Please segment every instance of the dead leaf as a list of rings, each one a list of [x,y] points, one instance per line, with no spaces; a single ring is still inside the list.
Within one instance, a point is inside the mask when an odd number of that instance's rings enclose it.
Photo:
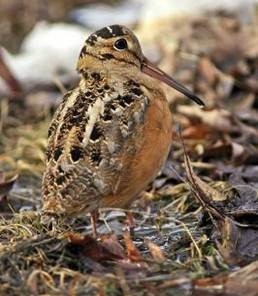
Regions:
[[[258,194],[256,188],[246,184],[244,182],[240,184],[235,184],[232,189],[232,191],[235,191],[233,195],[228,202],[224,206],[226,210],[232,217],[239,222],[251,225],[258,225]]]
[[[229,264],[234,265],[244,265],[258,259],[258,229],[250,227],[241,227],[235,224],[232,219],[227,218],[219,221],[219,228],[221,238],[221,242],[217,242],[218,248],[225,261]]]
[[[232,149],[232,158],[235,163],[238,162],[244,162],[244,158],[245,160],[247,156],[248,158],[248,155],[244,152],[246,151],[244,147],[242,145],[235,142],[233,142],[231,143]]]
[[[112,253],[117,255],[118,256],[122,258],[126,258],[126,255],[124,249],[121,244],[120,244],[118,240],[117,235],[114,234],[110,235],[102,236],[101,239],[102,245],[106,248]]]
[[[147,239],[146,238],[145,243],[149,249],[152,256],[155,261],[159,263],[164,262],[166,259],[164,254],[160,247],[151,241]]]
[[[79,247],[79,252],[83,255],[90,258],[95,261],[101,262],[102,261],[112,261],[119,260],[124,258],[125,257],[121,255],[121,251],[120,249],[117,255],[115,252],[117,249],[117,245],[112,247],[110,246],[112,245],[110,241],[108,243],[104,244],[103,244],[95,239],[91,236],[89,235],[81,236],[77,234],[72,233],[68,236],[71,243],[71,245]]]
[[[215,84],[218,77],[218,72],[209,58],[205,57],[201,57],[199,61],[198,62],[197,68],[199,79],[203,79],[205,82],[211,86]]]
[[[219,108],[211,110],[203,110],[201,109],[197,106],[189,106],[181,105],[177,107],[177,111],[192,118],[198,118],[204,124],[206,124],[214,129],[218,131],[229,132],[236,130],[235,126],[233,125],[231,116],[230,112],[224,109],[219,109]]]
[[[251,39],[247,35],[242,33],[243,32],[238,33],[234,33],[230,32],[231,33],[225,32],[218,38],[220,39],[216,46],[213,49],[210,54],[212,62],[220,69],[224,72],[230,74],[234,72],[237,63],[242,60],[248,47],[247,45]]]
[[[231,157],[232,153],[232,148],[231,144],[221,140],[218,140],[210,146],[207,146],[205,150],[204,155],[205,160],[215,159],[216,158],[220,159],[220,160],[225,158],[228,159]]]
[[[132,240],[131,240],[129,232],[125,232],[124,235],[125,246],[127,251],[127,255],[129,259],[133,262],[138,262],[143,261],[143,259],[139,251]]]
[[[212,133],[212,129],[210,129],[207,125],[201,124],[197,124],[193,126],[192,125],[186,128],[182,131],[182,137],[186,139],[203,139],[210,135]]]

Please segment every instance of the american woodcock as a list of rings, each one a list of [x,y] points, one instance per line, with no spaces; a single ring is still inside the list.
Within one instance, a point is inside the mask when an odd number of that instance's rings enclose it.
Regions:
[[[81,75],[81,79],[78,86],[66,94],[56,112],[49,129],[46,166],[46,170],[43,178],[43,213],[48,215],[73,216],[83,213],[95,213],[100,207],[113,207],[126,208],[136,199],[139,194],[157,175],[167,157],[171,145],[172,129],[171,115],[166,97],[160,86],[159,81],[168,84],[199,104],[203,105],[202,101],[188,90],[148,61],[144,56],[136,36],[126,27],[118,25],[113,25],[97,31],[86,40],[79,57],[77,68]],[[93,230],[96,234],[95,221],[93,218]]]

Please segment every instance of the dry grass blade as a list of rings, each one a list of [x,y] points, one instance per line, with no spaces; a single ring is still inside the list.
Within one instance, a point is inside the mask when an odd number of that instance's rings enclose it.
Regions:
[[[25,240],[21,242],[16,245],[15,244],[11,250],[4,250],[0,258],[0,261],[3,261],[7,259],[12,255],[17,253],[28,252],[28,251],[40,246],[47,245],[52,242],[59,241],[55,238],[49,238],[48,236],[44,235],[43,235],[36,238]]]

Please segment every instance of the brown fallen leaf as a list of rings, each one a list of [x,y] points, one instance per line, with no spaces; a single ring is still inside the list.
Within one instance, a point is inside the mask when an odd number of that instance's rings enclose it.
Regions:
[[[210,54],[211,59],[214,64],[225,73],[229,74],[233,74],[236,70],[238,62],[242,60],[245,56],[249,47],[251,47],[251,37],[246,34],[242,32],[237,33],[229,32],[221,34],[220,35],[217,45],[212,50]]]
[[[231,265],[238,265],[242,266],[255,260],[258,260],[258,228],[246,227],[242,227],[233,223],[233,219],[226,218],[219,221],[220,238],[221,242],[217,241],[217,246],[221,254],[226,262]]]
[[[204,99],[205,97],[205,102],[206,106],[210,107],[214,107],[218,104],[218,100],[220,99],[216,91],[220,76],[221,76],[219,72],[214,65],[207,56],[206,56],[199,58],[197,65],[195,77],[194,82],[194,88]]]
[[[219,140],[217,141],[211,145],[207,146],[204,152],[204,154],[205,160],[216,159],[228,159],[231,157],[232,153],[232,148],[231,144],[221,140]]]
[[[99,239],[102,241],[98,241],[89,235],[82,236],[74,233],[70,233],[68,237],[70,241],[69,250],[72,246],[72,252],[87,257],[87,261],[90,268],[96,272],[105,272],[107,271],[105,263],[112,261],[115,266],[123,272],[129,275],[137,277],[139,272],[142,274],[144,272],[148,269],[148,266],[141,256],[140,252],[138,251],[130,237],[125,234],[125,241],[127,252],[127,256],[125,253],[123,248],[115,235],[108,236],[108,235],[103,236]]]
[[[125,232],[124,235],[125,246],[127,251],[127,255],[131,262],[137,262],[144,261],[142,256],[141,255],[139,251],[130,237],[130,236],[129,232]]]
[[[198,62],[197,69],[199,75],[198,79],[200,80],[204,80],[209,86],[211,86],[215,84],[218,78],[218,71],[210,60],[209,58],[204,56],[205,57],[201,57]]]
[[[203,140],[204,139],[208,136],[212,134],[212,129],[207,126],[208,125],[201,124],[197,124],[193,126],[189,126],[182,131],[182,137],[185,139],[199,139]]]
[[[258,150],[254,147],[246,142],[242,144],[239,143],[228,139],[229,140],[223,141],[219,140],[212,144],[213,145],[206,146],[205,153],[204,151],[204,156],[205,160],[212,160],[216,159],[221,160],[223,159],[228,160],[235,165],[239,165],[247,163],[251,161],[255,161],[258,157]]]
[[[152,256],[155,261],[159,263],[163,262],[167,259],[166,258],[163,252],[160,247],[151,241],[147,239],[146,238],[145,243],[149,249]]]
[[[258,92],[257,77],[257,72],[252,70],[252,65],[257,66],[258,49],[257,42],[257,33],[253,36],[247,31],[240,32],[242,31],[228,34],[222,34],[222,38],[220,40],[210,53],[210,57],[214,64],[221,70],[228,75],[230,75],[235,80],[235,84],[241,89],[245,91],[257,93]]]
[[[117,260],[124,259],[124,257],[121,253],[121,249],[116,253],[117,248],[118,249],[117,245],[117,241],[115,241],[115,248],[112,244],[110,239],[108,243],[104,244],[101,242],[99,242],[91,236],[89,235],[82,236],[74,233],[72,233],[68,235],[71,245],[80,247],[79,248],[79,253],[80,253],[85,256],[90,258],[95,261],[99,262],[104,261],[113,261]]]
[[[232,120],[230,112],[224,109],[219,109],[219,108],[211,110],[203,110],[201,109],[197,106],[192,106],[180,105],[177,107],[177,111],[191,118],[196,118],[200,120],[204,124],[208,125],[208,126],[213,128],[213,130],[225,132],[230,132],[237,131],[237,127],[232,123]]]
[[[103,246],[108,249],[108,250],[114,254],[118,255],[119,257],[127,259],[126,258],[126,256],[125,251],[121,244],[119,243],[117,235],[113,234],[111,235],[106,235],[101,237],[101,241],[102,245]]]

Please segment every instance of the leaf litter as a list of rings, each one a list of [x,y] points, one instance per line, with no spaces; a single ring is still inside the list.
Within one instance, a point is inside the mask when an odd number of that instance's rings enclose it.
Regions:
[[[127,233],[125,214],[120,210],[102,209],[98,223],[99,239],[94,240],[90,234],[89,216],[79,217],[70,221],[61,221],[49,228],[40,223],[41,191],[41,179],[44,168],[44,152],[46,145],[46,130],[56,105],[53,98],[58,91],[55,84],[51,90],[41,89],[28,93],[13,94],[11,98],[1,98],[0,183],[0,290],[3,295],[114,295],[192,295],[257,295],[258,269],[258,194],[258,131],[257,90],[258,70],[257,21],[249,25],[240,22],[234,15],[218,13],[209,16],[196,18],[188,21],[182,30],[186,37],[176,33],[176,50],[171,53],[162,40],[157,39],[165,58],[159,62],[169,67],[171,60],[176,61],[170,67],[175,77],[193,88],[195,92],[206,100],[208,106],[203,109],[188,105],[182,97],[168,90],[168,94],[174,119],[174,135],[171,153],[163,170],[138,201],[131,208],[136,223],[133,234]],[[44,110],[37,105],[36,98],[45,102]],[[180,30],[171,22],[168,32]],[[176,131],[179,124],[181,135]]]

